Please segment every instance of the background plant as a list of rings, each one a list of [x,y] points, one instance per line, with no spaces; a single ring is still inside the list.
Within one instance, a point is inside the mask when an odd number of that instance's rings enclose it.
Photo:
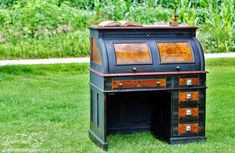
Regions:
[[[11,58],[37,58],[60,57],[85,56],[89,56],[89,35],[88,26],[96,24],[104,20],[132,20],[140,22],[144,24],[153,24],[156,22],[163,22],[168,24],[171,19],[174,8],[178,8],[179,19],[181,24],[195,25],[199,26],[198,37],[202,43],[206,52],[220,52],[235,51],[235,34],[234,30],[235,12],[235,4],[234,0],[147,0],[0,0],[0,59]]]

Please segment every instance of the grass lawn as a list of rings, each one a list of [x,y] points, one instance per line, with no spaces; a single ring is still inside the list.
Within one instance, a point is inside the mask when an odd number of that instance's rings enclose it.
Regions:
[[[96,147],[88,138],[89,121],[89,83],[88,65],[84,64],[68,64],[64,65],[48,65],[26,66],[14,66],[0,67],[0,151],[5,152],[81,152],[87,153],[92,152],[103,152],[100,148]],[[164,142],[158,140],[149,132],[122,135],[108,136],[109,146],[109,152],[127,152],[131,153],[142,152],[177,152],[182,153],[197,152],[216,152],[220,153],[229,152],[235,152],[235,59],[212,59],[207,61],[207,69],[209,72],[207,79],[207,108],[206,133],[208,140],[207,142],[185,144],[179,145],[170,145]]]

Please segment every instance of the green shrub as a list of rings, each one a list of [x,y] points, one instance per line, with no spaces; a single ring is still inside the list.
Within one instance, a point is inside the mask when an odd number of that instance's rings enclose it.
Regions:
[[[70,6],[76,7],[80,9],[93,9],[94,7],[94,1],[96,0],[60,0],[60,2],[62,2],[66,1],[70,3],[72,5]]]
[[[36,31],[42,29],[40,28],[45,28],[50,30],[56,28],[61,25],[67,24],[71,24],[74,28],[84,29],[83,28],[87,27],[88,23],[89,16],[87,16],[91,13],[86,13],[86,14],[81,11],[71,7],[64,3],[60,6],[60,7],[54,4],[58,3],[55,1],[54,3],[50,1],[51,2],[44,0],[39,0],[35,1],[33,0],[29,0],[24,7],[20,7],[20,5],[14,5],[14,11],[12,13],[11,17],[16,20],[13,20],[13,25],[20,25],[19,30],[27,29],[28,33],[34,34]]]
[[[215,7],[212,5],[209,7],[208,14],[210,14],[206,21],[204,25],[204,28],[206,32],[206,34],[202,40],[204,44],[205,48],[208,52],[218,52],[225,51],[223,52],[231,51],[235,51],[235,3],[231,1],[224,1],[219,8],[219,9]]]
[[[101,21],[106,20],[130,20],[140,22],[144,24],[152,24],[159,21],[168,22],[172,20],[173,9],[178,7],[179,22],[182,24],[195,25],[199,26],[198,37],[202,43],[206,52],[216,52],[235,51],[235,4],[234,0],[198,0],[134,0],[82,0],[0,0],[0,58],[37,58],[60,57],[89,56],[89,33],[87,29],[89,25],[97,24]]]
[[[125,3],[122,2],[122,0],[117,0],[116,2],[110,1],[101,4],[96,6],[97,7],[96,10],[97,15],[101,17],[100,18],[107,20],[131,20],[136,21],[147,24],[156,22],[157,21],[168,21],[172,16],[172,12],[171,10],[160,7],[149,7],[148,5],[144,4],[132,3],[129,1],[125,1]]]
[[[0,59],[8,59],[29,58],[46,58],[67,57],[76,57],[89,56],[89,32],[90,31],[87,30],[83,31],[76,31],[68,33],[61,33],[53,36],[43,36],[36,38],[29,38],[25,39],[23,38],[19,39],[19,38],[13,41],[1,44],[0,42]]]
[[[140,22],[147,24],[153,24],[154,22],[161,21],[167,21],[171,20],[172,16],[172,11],[168,9],[160,7],[150,7],[146,5],[136,5],[135,8],[134,6],[130,12],[129,19],[132,20]]]

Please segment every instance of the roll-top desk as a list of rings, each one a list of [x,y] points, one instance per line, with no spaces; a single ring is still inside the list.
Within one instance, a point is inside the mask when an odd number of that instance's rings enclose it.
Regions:
[[[90,126],[89,135],[91,139],[106,150],[108,149],[107,136],[114,133],[126,133],[146,130],[150,130],[157,138],[170,143],[181,143],[205,140],[205,113],[206,91],[206,76],[204,56],[202,48],[199,42],[196,38],[196,31],[197,27],[191,26],[160,26],[126,27],[108,27],[90,26],[90,33],[91,52],[90,73]]]

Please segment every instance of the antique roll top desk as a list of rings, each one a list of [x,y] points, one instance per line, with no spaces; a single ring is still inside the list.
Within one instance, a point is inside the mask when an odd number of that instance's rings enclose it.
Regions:
[[[196,31],[197,27],[191,26],[154,26],[132,27],[108,27],[90,26],[90,33],[91,50],[90,73],[90,126],[89,135],[91,139],[106,150],[108,149],[107,135],[115,133],[123,133],[150,130],[156,137],[169,143],[181,143],[206,140],[205,133],[206,74],[203,50],[199,42],[196,38]]]

